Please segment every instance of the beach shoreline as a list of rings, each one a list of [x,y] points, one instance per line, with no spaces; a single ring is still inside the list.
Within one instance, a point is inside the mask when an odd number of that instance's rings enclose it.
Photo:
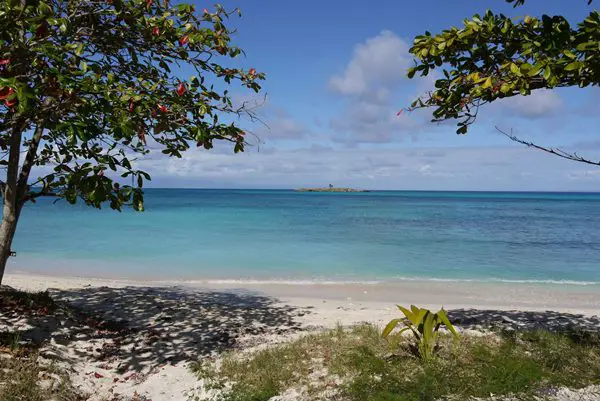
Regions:
[[[315,309],[313,315],[323,315],[321,325],[329,327],[334,323],[351,324],[358,322],[381,323],[394,314],[396,304],[408,305],[413,304],[433,309],[443,307],[447,309],[479,309],[533,311],[549,311],[590,316],[598,314],[600,307],[600,286],[556,284],[454,281],[419,281],[415,280],[382,282],[292,282],[240,280],[154,280],[94,278],[85,277],[20,273],[6,273],[4,284],[19,289],[30,291],[43,291],[49,288],[62,290],[75,288],[98,287],[120,288],[129,287],[180,287],[193,291],[218,291],[228,293],[252,293],[276,298],[279,302],[298,307]],[[319,325],[318,322],[305,322],[311,325]]]

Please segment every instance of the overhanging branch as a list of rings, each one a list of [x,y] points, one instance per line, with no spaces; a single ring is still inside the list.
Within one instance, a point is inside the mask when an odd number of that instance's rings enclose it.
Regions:
[[[591,165],[600,166],[600,161],[595,161],[587,159],[579,155],[575,152],[571,153],[566,151],[559,148],[543,147],[545,146],[538,145],[532,142],[521,139],[514,135],[511,129],[510,133],[502,130],[496,126],[496,130],[507,137],[511,140],[529,147],[543,151],[557,156],[565,159],[580,162]]]

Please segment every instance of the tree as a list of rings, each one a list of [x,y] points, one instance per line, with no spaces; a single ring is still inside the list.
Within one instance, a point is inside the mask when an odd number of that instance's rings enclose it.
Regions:
[[[135,161],[152,151],[178,157],[194,144],[205,149],[211,149],[214,141],[230,141],[235,152],[243,151],[246,144],[243,130],[235,124],[233,118],[249,112],[243,107],[234,106],[226,87],[235,83],[237,87],[258,91],[264,75],[253,69],[227,68],[222,63],[243,53],[231,43],[231,31],[224,24],[232,14],[219,6],[211,11],[196,12],[194,6],[185,4],[170,5],[168,0],[7,0],[0,3],[0,145],[2,151],[0,164],[6,171],[5,181],[0,182],[0,190],[3,196],[3,213],[0,228],[0,284],[2,279],[21,211],[26,203],[42,196],[56,196],[72,204],[79,200],[99,209],[104,203],[117,210],[129,205],[140,212],[144,209],[142,185],[151,176],[135,167]],[[33,168],[38,166],[40,175],[33,178]],[[195,76],[180,78],[191,71]]]
[[[488,11],[483,16],[477,15],[465,20],[462,28],[452,27],[435,36],[428,32],[416,37],[410,52],[416,57],[415,66],[408,71],[408,77],[412,79],[415,75],[426,76],[434,69],[442,69],[443,76],[436,80],[434,90],[415,100],[409,109],[434,108],[432,121],[436,122],[451,119],[458,119],[457,134],[466,134],[470,125],[475,122],[480,107],[499,99],[520,95],[529,96],[534,90],[574,86],[584,87],[600,85],[600,13],[594,9],[580,24],[573,28],[565,17],[544,15],[540,18],[528,16],[518,20]],[[538,145],[519,139],[511,133],[502,132],[510,138],[524,144],[570,159],[593,164],[600,164],[585,159],[576,154]],[[524,4],[526,0],[504,0],[516,7]],[[593,0],[587,0],[588,6]]]

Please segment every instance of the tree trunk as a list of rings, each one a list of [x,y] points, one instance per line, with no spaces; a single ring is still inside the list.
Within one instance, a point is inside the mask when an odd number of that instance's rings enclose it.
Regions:
[[[18,211],[6,204],[6,200],[3,209],[3,217],[2,222],[0,225],[0,285],[1,285],[5,270],[6,265],[11,253],[11,245],[16,230],[18,219]]]
[[[6,264],[11,253],[11,247],[16,228],[21,208],[19,204],[18,193],[18,176],[22,134],[25,127],[23,122],[17,121],[11,133],[9,155],[6,180],[3,196],[3,209],[2,222],[0,225],[0,285],[1,285],[5,270]]]

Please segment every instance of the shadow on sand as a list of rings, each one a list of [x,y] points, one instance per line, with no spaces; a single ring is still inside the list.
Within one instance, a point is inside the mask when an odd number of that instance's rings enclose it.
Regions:
[[[194,360],[236,346],[239,338],[247,335],[260,341],[261,336],[272,334],[283,334],[301,329],[294,318],[307,312],[276,303],[275,299],[250,293],[238,292],[197,291],[179,287],[158,288],[150,287],[137,287],[115,288],[100,287],[71,290],[50,290],[50,294],[57,303],[70,305],[46,316],[16,317],[29,328],[21,332],[21,338],[30,338],[39,343],[50,340],[65,349],[65,354],[52,356],[65,359],[86,357],[101,362],[122,373],[127,371],[144,372],[162,365]],[[2,325],[10,324],[6,316],[2,316]]]
[[[453,324],[464,328],[473,329],[487,328],[521,330],[547,330],[557,332],[564,332],[576,330],[591,331],[600,331],[600,317],[556,312],[552,311],[511,311],[489,310],[465,309],[448,310],[448,315]]]

